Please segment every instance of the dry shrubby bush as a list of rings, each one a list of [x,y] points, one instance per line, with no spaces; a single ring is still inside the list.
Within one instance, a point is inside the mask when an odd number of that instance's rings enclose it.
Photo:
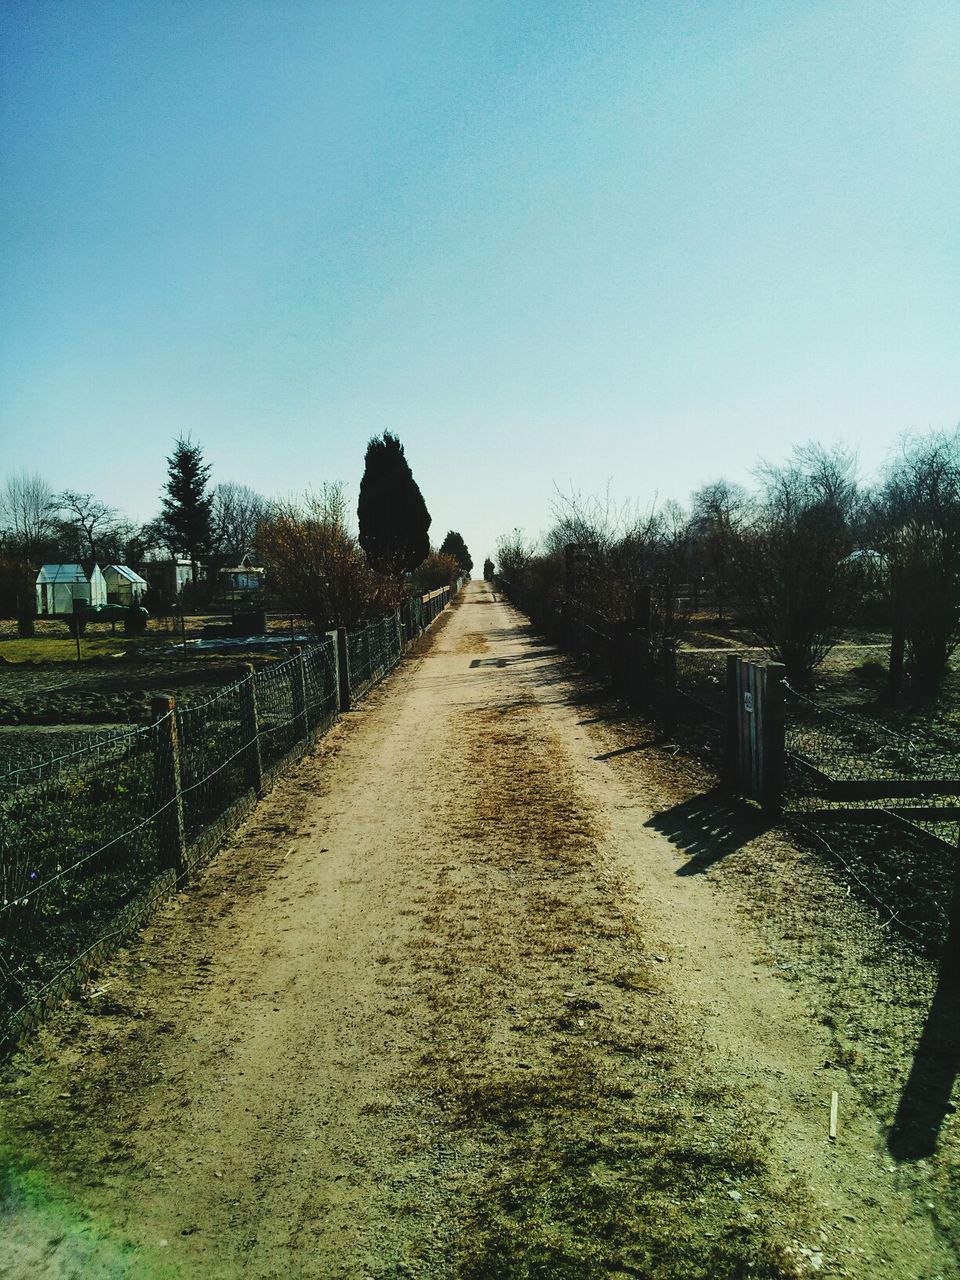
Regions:
[[[665,640],[676,640],[688,624],[689,612],[680,590],[687,577],[688,523],[682,509],[674,502],[643,513],[629,507],[615,509],[608,500],[585,499],[579,495],[559,495],[553,510],[557,521],[539,544],[529,543],[518,529],[498,543],[497,552],[501,578],[522,584],[537,597],[541,607],[580,611],[606,623],[630,622],[635,618],[638,589],[648,586],[650,597],[651,636],[655,654]]]
[[[828,452],[812,446],[796,451],[790,465],[762,469],[762,489],[732,541],[732,561],[736,571],[741,619],[770,653],[785,666],[788,679],[802,687],[809,684],[813,673],[855,612],[860,592],[855,562],[851,562],[861,502],[852,456],[841,450]]]
[[[268,516],[259,523],[255,546],[270,574],[271,589],[288,607],[300,613],[320,631],[337,626],[353,627],[363,619],[396,607],[403,591],[397,579],[373,573],[359,544],[346,525],[346,505],[341,485],[325,485],[319,494],[307,494],[303,499],[274,503]]]
[[[461,572],[461,567],[453,556],[431,549],[431,552],[413,574],[410,584],[414,591],[424,593],[437,590],[451,585]]]
[[[498,576],[528,592],[541,609],[579,608],[609,622],[631,619],[639,590],[650,589],[654,643],[681,635],[690,613],[712,611],[719,624],[735,623],[745,628],[772,657],[784,663],[790,681],[808,687],[814,672],[846,627],[854,623],[892,630],[899,620],[906,637],[911,667],[919,687],[940,685],[960,639],[960,431],[908,440],[876,490],[861,486],[852,454],[812,444],[796,449],[786,465],[761,465],[754,493],[722,479],[702,487],[693,496],[689,513],[671,501],[645,512],[614,509],[609,501],[559,496],[552,529],[536,543],[516,529],[497,543]]]

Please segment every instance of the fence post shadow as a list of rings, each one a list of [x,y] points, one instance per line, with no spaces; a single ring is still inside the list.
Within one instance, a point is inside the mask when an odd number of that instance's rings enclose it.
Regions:
[[[887,1146],[892,1157],[901,1161],[919,1160],[933,1155],[936,1151],[940,1130],[947,1116],[956,1109],[951,1100],[954,1085],[960,1073],[960,866],[958,866],[947,937],[943,950],[937,985],[888,1137]]]
[[[676,871],[677,876],[690,876],[704,873],[729,854],[734,853],[769,827],[770,823],[763,813],[740,800],[718,785],[699,795],[682,802],[652,817],[645,825],[667,838],[688,859]]]

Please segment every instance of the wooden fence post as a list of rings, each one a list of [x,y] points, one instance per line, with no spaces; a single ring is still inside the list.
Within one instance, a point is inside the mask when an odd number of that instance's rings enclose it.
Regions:
[[[341,712],[349,712],[351,707],[350,677],[347,632],[344,627],[339,627],[336,632],[337,640],[337,658],[339,693],[339,708]]]
[[[630,651],[630,624],[623,620],[619,620],[614,623],[614,640],[612,670],[612,681],[615,693],[621,697],[625,697],[628,690]]]
[[[340,702],[339,659],[337,633],[334,629],[326,632],[326,636],[330,638],[331,642],[334,670],[334,679],[335,701],[336,711],[338,715],[341,709]]]
[[[675,707],[677,679],[677,652],[676,641],[668,640],[664,642],[662,654],[662,664],[664,695],[664,703],[662,720],[664,733],[670,734],[675,727],[676,711]]]
[[[154,794],[157,811],[157,834],[158,860],[161,868],[174,870],[178,884],[185,881],[187,872],[184,815],[180,779],[181,773],[178,733],[174,698],[160,695],[152,700],[151,711],[156,730],[154,749]]]
[[[404,650],[404,638],[403,627],[400,608],[399,607],[394,610],[395,617],[397,656],[398,661]]]
[[[726,658],[726,669],[724,743],[722,775],[725,785],[735,791],[739,789],[739,710],[740,706],[739,655],[728,654]]]
[[[245,784],[258,796],[262,795],[263,783],[254,669],[252,664],[243,664],[245,675],[239,686],[241,738],[245,745],[242,758]]]
[[[763,700],[763,736],[762,757],[763,765],[761,801],[763,810],[770,816],[777,816],[782,812],[785,771],[785,727],[783,685],[785,666],[779,663],[767,663],[764,671]]]
[[[948,924],[941,964],[942,969],[954,978],[953,987],[956,992],[960,975],[960,825],[958,825],[958,833],[952,897],[948,917]]]
[[[906,641],[905,628],[902,605],[898,601],[894,607],[894,615],[892,627],[888,674],[888,691],[891,698],[896,698],[902,690],[903,675]]]
[[[635,592],[634,601],[634,622],[643,634],[649,638],[651,631],[651,589],[649,584],[645,584]]]
[[[291,650],[295,659],[291,670],[293,715],[294,721],[303,720],[303,738],[309,737],[309,724],[306,693],[306,679],[305,656],[301,647],[297,646]]]

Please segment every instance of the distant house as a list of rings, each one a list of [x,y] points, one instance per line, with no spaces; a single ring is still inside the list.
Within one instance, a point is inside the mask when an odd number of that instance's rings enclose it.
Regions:
[[[265,571],[263,567],[255,565],[252,557],[248,552],[242,558],[238,566],[224,568],[220,570],[221,585],[226,599],[235,601],[259,592],[263,586]]]
[[[36,604],[38,616],[65,615],[75,613],[77,601],[82,601],[84,605],[95,606],[107,603],[107,591],[105,579],[98,565],[93,564],[88,574],[81,564],[46,564],[41,567],[36,580]]]
[[[143,576],[151,589],[159,592],[171,599],[177,599],[192,579],[192,565],[189,559],[181,557],[169,557],[165,559],[145,560],[141,566]],[[201,579],[206,575],[201,565],[198,570]]]
[[[102,571],[106,586],[108,602],[128,606],[139,605],[148,588],[148,582],[126,565],[109,565]]]

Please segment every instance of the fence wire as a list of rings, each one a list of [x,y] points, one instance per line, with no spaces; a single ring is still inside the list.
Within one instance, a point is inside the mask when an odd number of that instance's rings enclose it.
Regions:
[[[947,724],[912,732],[899,731],[873,718],[846,712],[785,686],[785,806],[788,820],[862,898],[874,905],[882,919],[934,952],[946,934],[960,841],[960,735]],[[672,740],[720,771],[727,747],[727,649],[677,649],[673,664],[651,654],[637,633],[618,631],[599,615],[568,605],[565,610],[528,586],[501,582],[501,589],[538,629],[555,641],[591,674],[612,685],[612,691],[652,716]],[[768,660],[762,651],[737,646],[737,655],[759,663]]]
[[[46,761],[33,772],[21,769],[21,786],[0,794],[0,1018],[19,1010],[54,978],[66,959],[78,955],[107,927],[116,914],[149,886],[159,870],[156,830],[157,803],[154,788],[154,756],[160,728],[153,724],[115,739],[107,758],[99,747],[72,753],[55,767]]]
[[[176,885],[168,847],[171,807],[181,812],[188,864],[200,862],[255,802],[258,780],[274,776],[318,733],[329,727],[338,715],[338,677],[336,641],[329,635],[283,661],[262,667],[201,703],[180,703],[153,724],[105,734],[80,749],[20,766],[0,777],[0,1043],[16,1038],[35,1014],[45,993],[67,989],[62,982],[103,942],[139,922],[150,902]],[[404,643],[403,618],[393,614],[347,635],[351,693],[358,698],[398,662]],[[422,630],[448,603],[452,593],[446,589],[415,599],[408,626]],[[176,739],[175,794],[166,794],[160,763]]]
[[[350,634],[347,645],[351,692],[357,697],[361,696],[397,663],[401,650],[400,630],[395,617],[391,615]]]

